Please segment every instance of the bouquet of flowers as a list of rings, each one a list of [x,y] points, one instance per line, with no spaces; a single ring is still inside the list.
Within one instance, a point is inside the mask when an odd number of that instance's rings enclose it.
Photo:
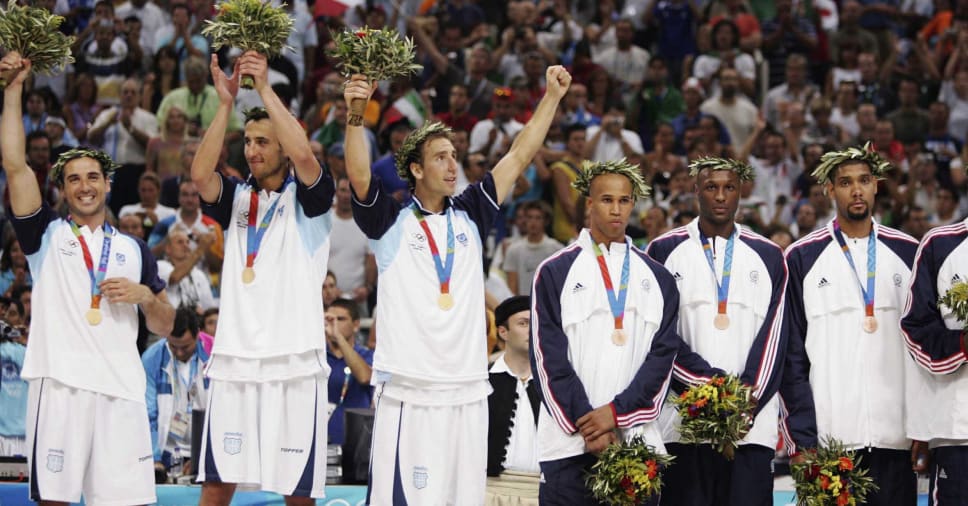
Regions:
[[[862,458],[851,451],[846,450],[842,443],[832,438],[825,438],[817,450],[804,453],[804,462],[792,464],[792,474],[794,479],[798,506],[849,506],[866,503],[866,495],[877,487],[866,471],[856,468]]]
[[[609,445],[599,457],[586,481],[595,499],[613,505],[638,505],[650,497],[659,493],[662,486],[661,473],[673,460],[673,456],[657,453],[654,447],[647,445],[641,436],[635,436],[630,441]]]
[[[59,29],[64,20],[63,16],[54,15],[42,8],[19,6],[15,0],[9,0],[6,10],[0,9],[0,47],[7,51],[19,53],[22,57],[31,60],[33,71],[49,75],[55,71],[62,71],[67,64],[74,62],[70,47],[74,42],[74,37],[63,34]],[[0,89],[7,84],[0,78]]]
[[[752,397],[750,387],[742,383],[736,375],[716,376],[705,384],[694,386],[682,393],[674,402],[679,411],[681,419],[680,434],[683,443],[699,443],[709,440],[727,459],[732,459],[738,442],[748,433],[752,425],[755,401]]]
[[[363,74],[369,79],[376,81],[408,76],[422,69],[421,65],[414,63],[415,56],[413,39],[400,37],[396,31],[391,29],[373,29],[364,27],[354,31],[348,30],[332,33],[335,48],[330,53],[340,64],[344,76],[348,77],[354,74]],[[357,98],[351,104],[348,121],[352,125],[361,125],[366,102]]]
[[[293,50],[286,43],[293,26],[293,20],[282,6],[275,8],[268,1],[254,0],[227,0],[217,5],[217,13],[213,20],[207,20],[201,34],[212,39],[212,47],[217,50],[223,47],[236,47],[245,51],[253,50],[270,57],[278,55],[285,49]],[[251,89],[254,83],[252,76],[243,75],[239,86]]]
[[[968,322],[968,282],[961,281],[953,284],[945,294],[938,299],[938,304],[946,306],[953,311],[958,321],[964,324]]]

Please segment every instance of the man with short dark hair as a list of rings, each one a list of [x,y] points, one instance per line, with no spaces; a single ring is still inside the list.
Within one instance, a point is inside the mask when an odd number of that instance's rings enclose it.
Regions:
[[[695,191],[699,205],[699,217],[683,228],[677,228],[650,243],[647,253],[673,273],[679,288],[678,331],[688,346],[714,366],[736,376],[750,388],[755,405],[753,425],[738,445],[731,460],[708,444],[685,443],[680,440],[677,409],[669,403],[664,410],[664,438],[669,452],[677,458],[666,474],[663,500],[673,504],[694,506],[727,504],[737,506],[773,504],[773,460],[778,439],[776,425],[780,410],[778,391],[786,348],[786,332],[783,326],[784,291],[787,283],[786,267],[781,249],[764,237],[735,222],[742,184],[754,178],[753,168],[744,163],[722,158],[704,158],[690,164],[691,174],[696,178]],[[706,371],[693,371],[694,367],[677,358],[675,378],[686,385],[700,385],[709,380]],[[806,442],[814,447],[814,439]]]
[[[795,242],[785,251],[789,270],[785,309],[790,341],[781,390],[783,405],[781,432],[787,444],[806,430],[838,439],[849,449],[863,451],[860,467],[867,470],[879,490],[868,495],[868,505],[908,505],[916,503],[916,477],[913,468],[912,442],[905,433],[906,393],[920,389],[917,365],[907,353],[899,325],[918,241],[907,235],[872,220],[878,179],[882,179],[890,165],[868,146],[826,153],[813,174],[835,201],[836,217],[824,227]],[[814,397],[790,394],[810,388]]]
[[[524,213],[525,225],[524,230],[526,235],[510,245],[505,253],[505,258],[501,267],[507,275],[507,284],[513,294],[518,295],[530,295],[534,272],[538,265],[562,247],[561,243],[548,236],[545,231],[551,220],[551,208],[546,202],[537,200],[523,203],[521,207]]]
[[[210,69],[218,100],[216,112],[195,157],[191,172],[205,211],[228,232],[221,281],[220,319],[206,376],[211,380],[211,400],[206,415],[206,436],[201,450],[207,465],[199,469],[199,480],[203,482],[201,505],[229,505],[237,483],[249,483],[285,496],[289,506],[313,504],[325,495],[325,462],[316,458],[325,452],[325,410],[329,367],[321,361],[326,339],[319,319],[323,311],[321,289],[326,270],[330,240],[333,181],[314,156],[304,130],[269,84],[267,56],[248,50],[236,60],[231,80],[218,66],[218,56],[212,55]],[[253,76],[254,87],[266,108],[248,111],[245,123],[245,156],[252,175],[244,182],[215,172],[242,74]]]
[[[0,61],[0,78],[5,79],[4,106],[0,120],[0,148],[9,185],[13,227],[30,265],[38,302],[34,312],[22,377],[30,381],[27,427],[28,464],[32,464],[31,496],[34,501],[59,502],[97,501],[120,504],[146,504],[156,502],[152,473],[150,436],[144,400],[145,376],[135,348],[139,310],[144,313],[147,326],[155,334],[166,335],[171,331],[174,311],[163,292],[165,284],[157,275],[155,260],[143,242],[117,232],[107,220],[106,201],[116,163],[103,152],[76,149],[63,154],[49,175],[62,192],[69,215],[63,219],[42,199],[38,183],[25,158],[25,139],[20,107],[23,87],[33,65],[11,50]],[[118,480],[114,471],[122,465],[126,479]],[[70,430],[65,430],[65,420],[70,420]]]
[[[577,241],[542,263],[535,275],[532,303],[531,362],[545,408],[539,412],[538,427],[539,462],[543,477],[540,487],[541,504],[580,505],[600,504],[592,498],[585,479],[600,453],[609,445],[639,434],[660,452],[665,452],[657,420],[669,386],[674,361],[681,342],[675,331],[679,297],[674,278],[666,269],[633,246],[624,231],[636,199],[646,197],[648,190],[637,167],[624,162],[590,164],[584,167],[575,185],[585,198],[589,227],[582,230]],[[645,504],[658,504],[657,496]]]
[[[141,357],[147,378],[145,397],[151,429],[152,449],[156,483],[166,483],[169,475],[175,477],[194,474],[193,469],[197,469],[197,463],[191,462],[192,433],[192,411],[203,409],[207,404],[206,397],[208,381],[203,378],[203,372],[209,357],[198,337],[199,329],[198,316],[194,307],[181,306],[176,311],[172,331],[168,336],[149,347]]]
[[[331,302],[325,312],[325,329],[327,345],[327,362],[331,371],[328,382],[330,412],[328,430],[328,443],[332,445],[343,445],[345,436],[344,419],[345,408],[370,408],[374,388],[370,384],[372,373],[373,351],[359,344],[360,316],[359,308],[353,301],[339,298]]]
[[[584,159],[600,162],[625,158],[633,161],[645,153],[639,136],[633,131],[625,128],[626,116],[626,106],[620,99],[611,102],[601,120],[601,124],[589,126],[586,130],[587,141],[585,145]]]
[[[354,193],[354,218],[370,239],[380,267],[376,319],[392,323],[381,327],[374,363],[375,378],[381,389],[374,428],[369,500],[380,505],[403,500],[415,504],[438,504],[482,501],[485,491],[487,366],[485,353],[484,274],[481,264],[483,244],[501,203],[510,193],[514,183],[541,146],[572,77],[559,65],[546,70],[547,91],[528,124],[521,129],[506,155],[478,182],[455,197],[458,161],[449,128],[440,123],[429,123],[410,134],[396,158],[398,173],[407,179],[413,191],[412,203],[399,204],[380,188],[380,179],[372,174],[362,125],[347,125],[347,170]],[[364,75],[353,75],[344,92],[345,101],[368,100],[376,89]]]

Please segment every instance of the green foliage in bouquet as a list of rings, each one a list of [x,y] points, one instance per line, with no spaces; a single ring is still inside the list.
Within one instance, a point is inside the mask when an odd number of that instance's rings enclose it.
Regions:
[[[656,452],[654,447],[647,445],[641,436],[635,436],[629,441],[610,445],[602,452],[586,480],[586,485],[591,491],[595,499],[611,505],[631,506],[640,504],[652,496],[660,493],[662,485],[661,472],[670,465],[674,457]]]
[[[253,50],[269,57],[278,56],[284,49],[294,50],[286,44],[293,27],[293,20],[282,6],[275,8],[268,1],[252,0],[228,0],[217,5],[217,13],[213,20],[206,20],[201,34],[212,39],[212,48],[217,50],[223,47],[235,47],[245,51]],[[241,87],[251,88],[254,83],[251,76],[242,76]]]
[[[415,51],[413,39],[400,37],[396,31],[391,29],[373,29],[364,27],[357,30],[348,30],[332,33],[335,48],[330,53],[339,63],[344,76],[348,77],[354,74],[362,74],[372,81],[393,79],[399,77],[407,77],[421,70],[423,65],[414,63]]]
[[[950,289],[942,296],[938,300],[938,305],[943,305],[951,309],[954,313],[958,321],[964,324],[968,321],[968,282],[961,281],[952,285]]]
[[[74,37],[63,34],[59,29],[64,20],[63,16],[54,15],[45,9],[18,5],[15,0],[9,0],[6,10],[0,9],[0,47],[9,52],[14,52],[31,61],[33,71],[48,75],[63,68],[74,61],[71,51],[71,46],[74,42]],[[0,88],[4,87],[6,83],[0,80]]]
[[[866,503],[866,496],[878,487],[864,470],[857,468],[862,458],[853,451],[847,450],[842,443],[832,438],[825,438],[817,449],[802,453],[805,458],[803,462],[791,465],[791,469],[795,484],[798,506],[851,506]]]
[[[732,458],[738,442],[744,438],[752,426],[755,403],[749,386],[743,384],[736,375],[716,376],[706,383],[692,387],[673,400],[681,417],[680,433],[682,442],[692,444],[709,441],[728,458]]]

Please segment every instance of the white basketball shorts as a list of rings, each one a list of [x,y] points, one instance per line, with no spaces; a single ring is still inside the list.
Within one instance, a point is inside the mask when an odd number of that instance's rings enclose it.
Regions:
[[[28,408],[26,424],[29,453],[31,499],[75,503],[79,502],[82,494],[87,505],[142,505],[156,502],[153,459],[146,404],[67,386],[49,378],[29,381]]]
[[[199,467],[198,481],[220,482],[253,485],[263,490],[283,495],[319,498],[325,497],[327,446],[327,376],[322,374],[286,380],[261,383],[211,380]]]
[[[485,500],[488,417],[487,399],[451,406],[422,406],[381,396],[377,402],[371,451],[371,466],[367,504],[375,506],[402,505],[451,505],[470,506],[483,505]]]

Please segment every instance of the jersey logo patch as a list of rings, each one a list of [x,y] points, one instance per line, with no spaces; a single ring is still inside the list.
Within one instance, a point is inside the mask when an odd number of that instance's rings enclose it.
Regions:
[[[243,210],[238,213],[237,226],[241,228],[247,228],[248,224],[248,214],[249,214],[247,210]]]
[[[428,483],[429,475],[428,471],[426,467],[414,467],[413,474],[413,484],[415,488],[420,489],[426,488]]]
[[[59,248],[62,255],[69,256],[75,256],[75,250],[79,247],[79,243],[74,239],[72,238],[65,241],[63,246]]]
[[[63,466],[64,460],[63,455],[53,453],[49,453],[47,457],[46,467],[50,471],[55,473],[59,473],[63,470]]]
[[[758,283],[759,278],[759,274],[757,270],[752,270],[749,275],[749,279],[752,284],[757,285]]]
[[[677,271],[678,272],[675,272],[673,276],[675,280],[677,283],[682,281],[683,280],[683,276]]]
[[[577,293],[586,289],[586,287],[581,283],[579,282],[573,287],[572,292],[573,294]]]
[[[456,236],[457,241],[463,246],[467,246],[468,242],[468,239],[466,234],[465,233],[461,233]]]
[[[230,437],[229,435],[225,435],[223,442],[224,450],[227,454],[231,455],[235,455],[240,453],[242,444],[242,438],[237,435],[233,435],[236,437]]]
[[[819,288],[823,288],[829,286],[830,284],[826,278],[822,278],[818,284],[817,287]]]
[[[900,274],[896,272],[893,276],[893,282],[895,287],[900,287],[902,282],[902,278]]]
[[[647,292],[651,290],[651,284],[650,280],[646,279],[643,279],[641,283],[641,287],[643,291],[647,291]]]
[[[115,257],[117,262],[119,266],[124,266],[126,262],[126,257],[123,253],[117,252]]]

